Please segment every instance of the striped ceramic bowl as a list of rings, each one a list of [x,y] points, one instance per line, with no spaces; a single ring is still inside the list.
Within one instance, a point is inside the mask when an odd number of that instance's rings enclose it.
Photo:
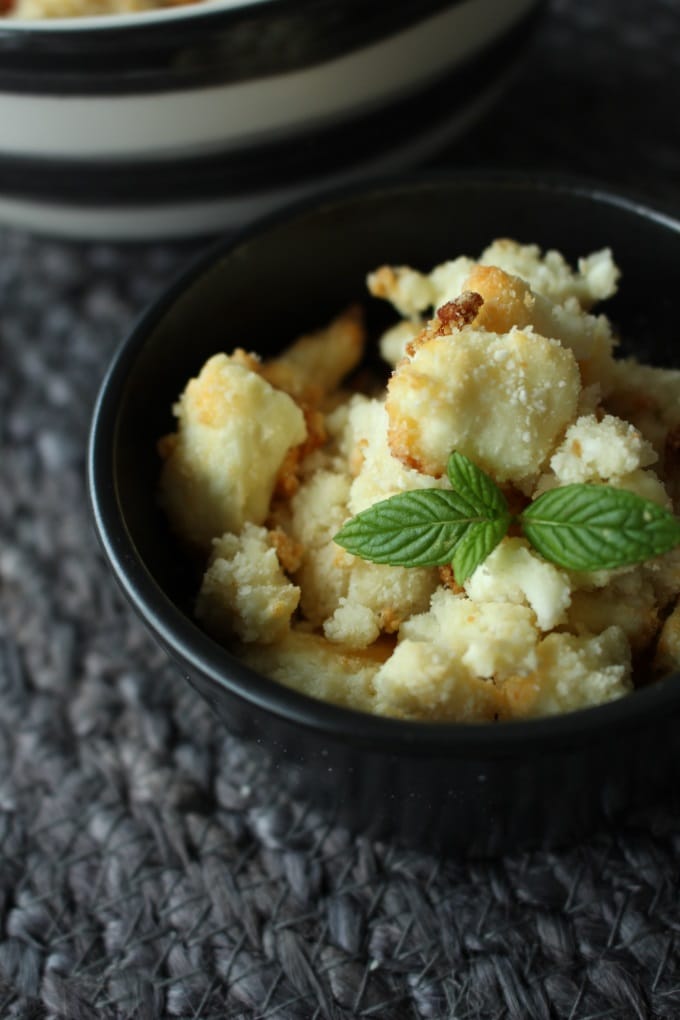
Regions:
[[[457,134],[499,94],[536,21],[542,0],[392,0],[389,6],[358,0],[204,0],[194,4],[132,14],[31,21],[0,17],[0,221],[67,236],[124,239],[181,236],[233,227],[280,204],[323,188],[417,165]]]

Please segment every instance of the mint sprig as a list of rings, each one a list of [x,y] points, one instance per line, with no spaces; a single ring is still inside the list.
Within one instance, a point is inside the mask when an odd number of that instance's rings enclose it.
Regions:
[[[548,491],[536,499],[520,516],[523,532],[531,544],[544,558],[569,569],[583,571],[610,569],[645,561],[669,550],[680,543],[680,521],[664,508],[627,490],[605,485],[572,484]]]
[[[395,495],[377,503],[346,522],[334,540],[352,554],[373,562],[406,567],[451,565],[457,582],[462,585],[500,542],[513,522],[518,525],[531,545],[547,560],[571,570],[590,571],[613,568],[642,562],[680,545],[680,520],[659,505],[626,490],[599,484],[572,484],[545,492],[519,515],[511,516],[504,496],[492,479],[464,455],[453,451],[446,467],[452,489],[419,489]]]

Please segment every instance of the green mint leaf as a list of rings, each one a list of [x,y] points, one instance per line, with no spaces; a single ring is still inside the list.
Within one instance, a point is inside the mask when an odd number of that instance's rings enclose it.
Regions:
[[[455,548],[452,563],[455,580],[461,587],[500,542],[507,532],[511,519],[510,514],[506,511],[503,517],[471,525],[459,541]]]
[[[536,500],[519,516],[523,531],[528,540],[544,558],[568,569],[583,571],[609,569],[641,562],[668,551],[680,543],[680,521],[664,508],[629,491],[605,485],[573,484],[547,491]]]
[[[375,504],[348,521],[335,537],[335,541],[351,553],[374,562],[400,566],[432,566],[452,563],[459,544],[471,531],[471,536],[460,555],[460,569],[453,572],[466,578],[489,553],[506,533],[511,519],[504,496],[492,480],[466,457],[455,452],[450,456],[447,468],[452,490],[428,489],[413,490],[393,496]]]
[[[400,566],[432,566],[450,563],[456,546],[469,527],[484,520],[454,493],[448,490],[422,489],[400,493],[377,503],[347,521],[335,537],[336,542],[351,553],[374,562]]]
[[[507,502],[502,492],[490,477],[460,452],[454,452],[450,455],[447,465],[447,474],[453,490],[477,512],[488,518],[499,518],[508,512]]]

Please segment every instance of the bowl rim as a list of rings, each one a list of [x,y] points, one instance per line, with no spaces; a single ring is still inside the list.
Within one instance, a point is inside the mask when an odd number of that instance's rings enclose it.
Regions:
[[[531,191],[617,208],[680,235],[680,218],[649,202],[644,195],[587,178],[532,171],[432,170],[333,189],[279,208],[216,240],[192,258],[138,317],[114,353],[102,379],[93,408],[87,450],[87,481],[90,504],[97,536],[119,586],[159,643],[185,666],[189,664],[216,688],[223,688],[257,708],[307,729],[324,733],[329,741],[342,740],[378,750],[415,756],[468,757],[472,750],[489,759],[515,755],[519,746],[530,750],[585,744],[614,726],[618,733],[680,710],[680,671],[629,694],[606,704],[528,720],[508,720],[500,724],[415,721],[374,715],[313,698],[255,672],[207,634],[169,598],[146,567],[128,533],[118,504],[117,487],[112,467],[119,424],[118,407],[128,376],[144,345],[146,337],[186,289],[219,259],[279,226],[350,201],[369,201],[373,194],[441,186]]]
[[[172,6],[127,13],[117,13],[43,19],[0,17],[0,32],[14,32],[18,35],[39,33],[73,35],[85,32],[101,32],[112,29],[138,28],[144,26],[154,26],[197,18],[201,19],[225,12],[245,11],[253,7],[281,5],[290,0],[187,0]]]
[[[293,11],[299,6],[299,0],[184,0],[165,7],[131,12],[33,19],[0,16],[0,37],[4,32],[31,35],[77,35],[81,33],[99,33],[113,29],[139,28],[144,26],[159,27],[168,23],[208,19],[212,22],[224,14],[246,13],[253,8],[268,7],[278,12],[287,8]],[[448,0],[448,5],[453,6],[463,5],[467,0]],[[529,6],[540,4],[546,0],[527,0]],[[439,6],[445,6],[445,0],[439,0]],[[518,4],[522,0],[513,0]]]

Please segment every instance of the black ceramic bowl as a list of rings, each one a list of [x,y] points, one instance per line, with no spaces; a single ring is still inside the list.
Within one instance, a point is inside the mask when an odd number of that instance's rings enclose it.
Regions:
[[[388,5],[355,0],[205,0],[133,13],[70,17],[30,18],[43,0],[0,0],[0,221],[69,236],[131,239],[186,235],[239,227],[251,217],[317,190],[417,165],[461,131],[505,89],[509,73],[517,66],[546,0],[394,0]],[[55,9],[87,10],[87,0],[67,0]]]
[[[300,332],[318,326],[355,298],[374,311],[363,284],[366,271],[387,261],[426,268],[461,252],[478,253],[492,238],[504,235],[561,249],[570,259],[609,244],[623,272],[621,292],[607,307],[629,347],[651,362],[666,363],[675,355],[680,224],[633,201],[584,186],[536,180],[473,176],[388,184],[326,200],[321,205],[271,219],[239,237],[214,246],[153,305],[118,351],[102,386],[92,427],[89,470],[96,526],[113,571],[134,608],[231,730],[266,750],[276,784],[285,783],[356,830],[432,848],[486,855],[519,846],[565,843],[632,808],[650,803],[678,778],[675,742],[680,722],[680,676],[673,676],[608,705],[543,720],[492,725],[428,724],[373,717],[312,700],[251,672],[198,628],[190,613],[191,594],[156,503],[156,439],[171,427],[170,407],[188,378],[209,354],[243,343],[269,356]]]

